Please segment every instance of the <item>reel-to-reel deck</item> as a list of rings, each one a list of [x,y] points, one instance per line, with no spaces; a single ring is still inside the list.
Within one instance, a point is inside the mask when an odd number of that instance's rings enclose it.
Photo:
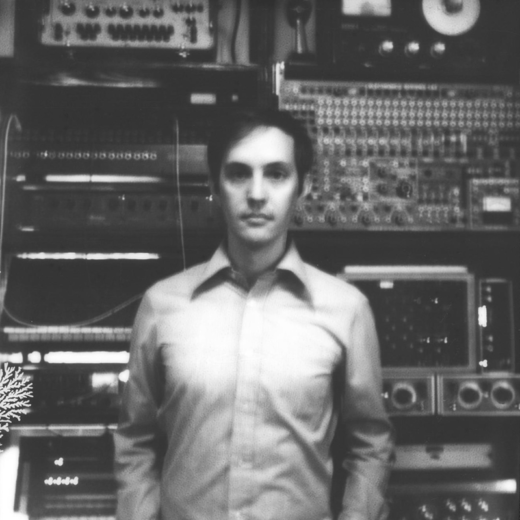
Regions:
[[[317,6],[317,47],[319,59],[342,70],[347,75],[382,80],[390,79],[429,81],[459,81],[507,82],[516,80],[515,56],[518,45],[518,32],[515,25],[520,13],[519,3],[514,0],[334,0]]]

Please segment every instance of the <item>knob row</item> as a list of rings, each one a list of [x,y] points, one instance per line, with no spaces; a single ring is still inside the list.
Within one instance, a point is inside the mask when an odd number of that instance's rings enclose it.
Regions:
[[[124,19],[128,19],[136,15],[140,17],[145,18],[151,15],[157,18],[163,17],[166,11],[161,7],[157,6],[152,9],[146,7],[142,7],[136,10],[132,7],[125,4],[119,8],[111,6],[106,7],[103,12],[106,16],[111,17],[118,15]],[[200,13],[204,11],[204,4],[200,3],[195,4],[191,3],[187,4],[175,3],[170,6],[172,11],[177,14],[184,13],[190,14],[195,13]],[[66,16],[73,16],[77,11],[75,2],[65,2],[59,7],[62,14]],[[102,14],[101,7],[90,3],[84,10],[85,15],[90,18],[97,18]]]
[[[114,41],[163,41],[168,42],[174,33],[174,29],[173,25],[151,25],[109,24],[107,29],[110,36]]]

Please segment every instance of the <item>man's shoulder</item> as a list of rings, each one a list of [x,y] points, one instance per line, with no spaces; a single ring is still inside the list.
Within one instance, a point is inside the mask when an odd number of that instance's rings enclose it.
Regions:
[[[357,287],[341,278],[323,271],[309,264],[305,263],[305,267],[307,272],[311,293],[314,301],[327,303],[330,305],[347,305],[349,306],[362,304],[368,301],[366,297]]]
[[[146,295],[152,299],[160,298],[162,296],[168,296],[175,295],[180,296],[187,295],[191,296],[193,292],[199,285],[203,275],[207,262],[205,262],[191,267],[183,271],[174,274],[158,281],[154,284],[146,291]]]

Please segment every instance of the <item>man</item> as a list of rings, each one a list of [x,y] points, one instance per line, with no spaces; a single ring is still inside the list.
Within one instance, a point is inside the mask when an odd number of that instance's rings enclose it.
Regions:
[[[286,236],[294,206],[309,188],[305,176],[312,164],[312,145],[305,131],[286,113],[269,111],[239,114],[224,123],[207,146],[213,193],[220,203],[227,228],[226,240],[209,261],[158,283],[145,294],[136,318],[131,345],[130,377],[125,389],[119,429],[116,435],[116,473],[119,483],[118,520],[323,520],[331,518],[330,493],[332,466],[330,446],[339,420],[344,420],[348,450],[344,466],[348,472],[341,518],[347,520],[374,520],[385,517],[384,492],[392,450],[392,431],[381,404],[381,379],[377,338],[370,308],[365,297],[355,288],[304,263]]]

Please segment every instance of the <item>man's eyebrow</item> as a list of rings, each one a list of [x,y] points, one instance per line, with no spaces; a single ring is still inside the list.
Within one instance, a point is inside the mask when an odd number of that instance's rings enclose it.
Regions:
[[[275,162],[269,163],[265,165],[265,168],[270,168],[274,167],[277,168],[279,167],[288,168],[290,169],[292,167],[290,163],[282,161],[277,161]]]
[[[226,163],[225,162],[223,166],[226,168],[229,167],[243,167],[250,168],[250,166],[245,163],[244,163],[237,161],[231,161],[233,162]]]
[[[289,162],[281,161],[273,161],[275,162],[268,163],[264,165],[264,168],[276,168],[278,167],[291,168],[292,166]],[[251,168],[249,164],[243,163],[239,161],[233,161],[231,162],[223,164],[225,168],[230,167],[240,167]]]

